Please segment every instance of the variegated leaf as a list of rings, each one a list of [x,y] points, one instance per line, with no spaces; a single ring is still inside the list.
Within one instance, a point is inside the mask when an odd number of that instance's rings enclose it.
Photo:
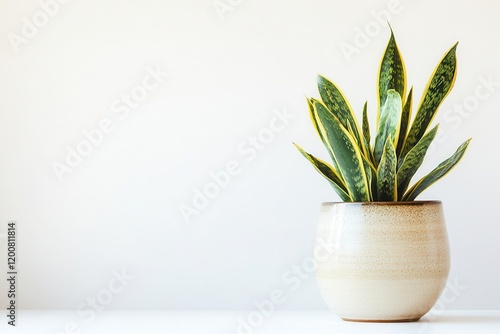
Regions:
[[[355,139],[341,123],[339,119],[330,112],[325,106],[316,101],[313,105],[318,120],[318,124],[321,131],[326,140],[328,148],[332,151],[339,165],[339,171],[345,183],[352,201],[357,202],[369,201],[369,193],[368,184],[364,168],[362,155],[359,148],[356,143]]]
[[[437,181],[448,173],[462,158],[469,144],[471,139],[469,139],[460,146],[457,150],[451,157],[444,161],[428,174],[421,179],[407,191],[407,192],[403,197],[403,201],[412,201],[422,192]]]
[[[406,72],[404,62],[397,46],[397,44],[391,27],[391,35],[379,68],[378,84],[379,110],[384,104],[387,96],[387,92],[391,89],[393,89],[399,93],[402,99],[406,96]],[[380,112],[377,116],[377,126],[380,119]]]
[[[348,195],[348,191],[343,181],[337,171],[333,170],[335,169],[327,163],[317,158],[303,150],[299,145],[294,143],[296,147],[300,152],[314,167],[322,176],[328,180],[341,199],[345,202],[350,202],[351,200],[350,196]]]
[[[341,124],[346,130],[351,124],[355,140],[361,145],[362,150],[366,155],[366,151],[364,147],[364,141],[361,140],[359,125],[352,109],[346,98],[342,92],[334,83],[322,76],[318,74],[318,88],[322,101],[329,111],[336,117],[337,117]]]
[[[309,111],[310,117],[315,129],[326,148],[328,146],[327,145],[323,136],[320,130],[319,130],[317,117],[314,111],[314,107],[313,106],[315,102],[315,101],[320,102],[313,98],[308,98],[307,100]],[[329,150],[328,149],[335,170],[339,170],[338,164],[333,154],[334,153]]]
[[[363,159],[364,168],[368,184],[368,186],[370,201],[374,201],[376,198],[377,192],[376,188],[377,180],[377,171],[373,165],[369,160],[369,159],[362,155]]]
[[[396,153],[393,145],[393,141],[391,137],[388,137],[385,144],[381,160],[377,170],[377,191],[378,201],[397,201],[396,173],[396,169],[397,161]]]
[[[412,87],[405,102],[402,112],[398,143],[397,144],[396,154],[399,157],[404,144],[405,139],[407,134],[410,121],[412,112],[412,97],[413,87]]]
[[[397,172],[397,178],[398,192],[399,200],[401,200],[408,187],[410,183],[412,178],[423,162],[427,151],[429,147],[436,135],[439,126],[437,124],[434,128],[425,135],[422,138],[408,153],[405,157],[400,167]]]
[[[377,166],[382,156],[387,138],[391,137],[397,139],[399,135],[399,129],[402,110],[402,102],[399,93],[392,89],[387,92],[387,96],[384,104],[381,109],[381,114],[375,139],[374,149],[373,151],[376,164]],[[393,146],[397,145],[397,141],[393,141]]]
[[[405,156],[422,137],[432,121],[441,103],[451,90],[454,84],[456,77],[456,53],[457,43],[447,52],[434,71],[429,81],[425,90],[416,115],[406,139],[401,153],[400,158]]]
[[[365,137],[366,142],[370,143],[371,139],[370,130],[367,112],[367,102],[364,103],[363,110],[362,128],[364,139]]]
[[[362,126],[364,141],[365,147],[368,152],[367,151],[369,161],[373,164],[375,164],[375,160],[373,155],[373,151],[370,144],[371,138],[369,122],[367,112],[367,102],[365,102],[363,109],[363,115]]]

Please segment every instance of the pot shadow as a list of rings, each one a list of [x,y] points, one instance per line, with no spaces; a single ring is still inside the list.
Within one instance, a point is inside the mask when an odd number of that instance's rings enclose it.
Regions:
[[[486,324],[490,325],[492,324],[496,324],[500,325],[500,315],[493,315],[487,314],[483,315],[477,314],[479,315],[467,315],[456,314],[452,315],[435,315],[427,317],[423,317],[418,323],[427,323],[431,325],[440,323],[461,324]]]

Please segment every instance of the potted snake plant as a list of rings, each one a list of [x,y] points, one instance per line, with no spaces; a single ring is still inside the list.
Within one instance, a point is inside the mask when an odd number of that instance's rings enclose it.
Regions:
[[[438,125],[430,127],[439,107],[454,85],[457,70],[456,59],[457,43],[447,51],[430,77],[414,116],[412,116],[413,102],[412,89],[407,90],[405,65],[391,28],[391,35],[380,65],[377,90],[378,100],[375,136],[371,137],[367,103],[363,107],[361,126],[344,94],[334,83],[323,76],[318,76],[319,99],[307,98],[309,111],[314,127],[330,156],[330,163],[315,157],[295,144],[299,151],[328,182],[343,202],[322,203],[314,253],[316,278],[322,295],[329,307],[344,320],[378,322],[417,321],[433,307],[445,285],[450,267],[449,245],[441,201],[420,201],[416,199],[422,192],[449,172],[462,159],[471,139],[462,143],[454,153],[426,175],[413,183],[412,179],[421,164],[438,130]]]

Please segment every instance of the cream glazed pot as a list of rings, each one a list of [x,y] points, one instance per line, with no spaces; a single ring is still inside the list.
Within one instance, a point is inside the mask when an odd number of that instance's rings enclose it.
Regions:
[[[356,321],[383,322],[417,321],[432,308],[445,286],[450,267],[449,246],[441,201],[415,201],[408,202],[322,203],[314,253],[316,278],[322,295],[329,307],[344,320]]]

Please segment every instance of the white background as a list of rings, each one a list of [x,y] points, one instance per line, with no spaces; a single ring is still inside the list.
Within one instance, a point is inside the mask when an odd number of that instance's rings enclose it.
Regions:
[[[293,140],[322,158],[328,157],[310,123],[304,96],[317,96],[315,84],[317,72],[328,76],[342,88],[359,115],[364,101],[368,100],[372,123],[376,104],[376,78],[379,62],[390,34],[387,25],[376,20],[373,13],[395,8],[389,18],[405,60],[416,103],[439,58],[458,40],[459,71],[456,85],[435,120],[441,123],[442,142],[434,148],[423,165],[421,175],[452,154],[464,139],[475,137],[462,163],[448,176],[421,195],[419,199],[440,199],[444,202],[452,253],[451,279],[456,291],[450,291],[446,309],[500,309],[499,220],[498,216],[500,91],[499,3],[492,1],[395,1],[391,8],[388,1],[307,0],[232,1],[231,10],[219,15],[212,0],[173,1],[157,0],[73,0],[61,5],[53,17],[15,49],[9,38],[22,35],[23,26],[42,11],[38,0],[0,0],[0,232],[5,233],[7,221],[16,220],[19,226],[19,305],[25,309],[74,309],[106,289],[115,272],[124,270],[134,278],[105,306],[109,309],[249,309],[278,289],[285,297],[280,309],[325,309],[312,275],[297,276],[291,269],[311,257],[320,202],[339,200],[335,193],[290,144]],[[85,138],[81,131],[96,129],[102,120],[110,118],[113,128],[81,163],[59,181],[53,169],[54,162],[65,164],[68,147],[75,149]],[[182,205],[191,206],[197,189],[202,191],[211,181],[210,172],[221,173],[232,160],[238,164],[238,174],[186,224],[180,211]],[[126,118],[112,111],[113,103],[140,86],[150,68],[170,73]],[[266,132],[277,110],[295,116],[254,155],[250,155],[250,137]],[[340,46],[359,47],[356,54],[346,55]],[[5,281],[1,280],[1,307],[5,307]],[[368,29],[371,36],[360,41],[359,31]],[[496,82],[489,92],[481,80]],[[5,254],[0,263],[5,267]]]

